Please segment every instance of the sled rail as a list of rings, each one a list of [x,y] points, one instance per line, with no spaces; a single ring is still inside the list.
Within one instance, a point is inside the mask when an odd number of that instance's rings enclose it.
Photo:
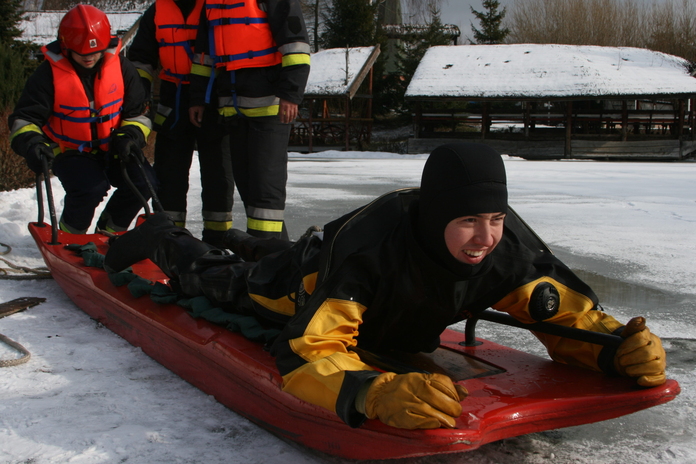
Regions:
[[[465,328],[465,340],[461,343],[465,346],[475,346],[479,344],[476,340],[475,331],[476,325],[479,320],[484,320],[510,326],[529,330],[534,332],[538,332],[609,347],[618,347],[624,339],[617,335],[596,332],[544,322],[539,322],[531,324],[526,324],[521,322],[509,315],[490,310],[486,310],[473,317],[468,319]]]

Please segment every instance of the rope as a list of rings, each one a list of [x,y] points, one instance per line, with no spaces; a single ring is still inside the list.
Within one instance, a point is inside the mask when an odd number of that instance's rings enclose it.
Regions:
[[[0,257],[0,261],[6,263],[10,268],[0,268],[0,279],[15,280],[46,279],[52,278],[50,271],[46,267],[32,268],[16,265],[4,258]],[[1,246],[6,246],[11,252],[11,248],[7,245],[0,243]],[[1,254],[7,254],[9,251],[0,253]]]
[[[4,342],[4,343],[18,351],[22,354],[22,357],[16,359],[8,360],[0,360],[0,368],[16,366],[24,363],[28,362],[31,357],[30,352],[20,344],[12,340],[1,334],[0,335],[0,341]]]
[[[20,298],[4,304],[2,305],[9,307],[3,308],[5,312],[0,312],[0,318],[8,316],[24,310],[45,301],[45,298],[27,297],[29,298]],[[0,360],[0,368],[16,366],[28,362],[31,357],[30,352],[20,344],[1,334],[0,335],[0,341],[13,348],[22,354],[20,358],[9,360]]]

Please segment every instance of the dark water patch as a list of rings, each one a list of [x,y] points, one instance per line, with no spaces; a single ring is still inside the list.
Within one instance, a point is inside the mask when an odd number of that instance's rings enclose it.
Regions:
[[[688,317],[690,322],[696,310],[696,295],[665,290],[651,286],[626,281],[623,277],[640,271],[640,268],[631,268],[625,263],[606,260],[595,257],[577,255],[566,250],[553,247],[554,254],[573,270],[576,274],[592,288],[599,298],[600,304],[606,308],[632,308],[642,312],[647,316],[658,316],[670,320],[678,320],[684,317]]]
[[[693,373],[696,368],[696,339],[672,338],[664,338],[662,341],[667,355],[668,365],[670,369],[678,368]]]
[[[676,293],[628,282],[587,271],[574,269],[574,272],[594,290],[603,306],[632,308],[644,311],[651,315],[674,316],[693,314],[696,309],[696,295]]]

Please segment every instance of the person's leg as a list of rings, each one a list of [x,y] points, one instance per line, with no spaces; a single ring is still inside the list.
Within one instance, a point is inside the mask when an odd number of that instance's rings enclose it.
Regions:
[[[116,189],[107,203],[98,222],[99,227],[114,231],[125,231],[139,212],[144,206],[142,200],[148,201],[151,196],[150,186],[156,190],[158,185],[154,169],[146,160],[142,165],[142,171],[135,162],[126,163],[126,173],[142,198],[137,195],[126,181],[122,174],[120,163],[112,163],[107,169],[107,176],[110,182]]]
[[[155,161],[153,166],[159,185],[157,194],[164,210],[180,227],[185,227],[187,206],[187,194],[189,187],[189,175],[193,153],[196,141],[197,128],[191,124],[188,118],[180,118],[174,128],[161,131],[157,133],[155,144]]]
[[[292,247],[294,243],[290,241],[273,237],[269,238],[259,238],[237,229],[231,229],[226,233],[223,245],[233,253],[245,261],[253,262],[257,261],[266,256],[280,251],[284,251]]]
[[[249,188],[249,172],[248,160],[249,156],[248,139],[248,123],[246,118],[233,118],[229,127],[229,145],[231,164],[237,190],[245,207],[246,207]]]
[[[76,151],[68,151],[57,156],[53,164],[53,173],[59,178],[65,191],[64,206],[60,221],[60,226],[63,231],[77,234],[86,233],[92,221],[96,207],[103,201],[110,188],[109,182],[104,172],[104,166],[102,161],[93,156],[80,154]]]
[[[246,295],[246,271],[255,264],[243,262],[235,255],[227,255],[223,251],[193,237],[188,230],[177,226],[165,213],[156,213],[148,218],[144,223],[132,230],[111,240],[104,262],[104,268],[109,272],[119,272],[144,259],[151,259],[169,278],[173,280],[185,295],[190,296],[204,295],[215,302],[226,303],[233,303]]]
[[[248,129],[247,134],[248,191],[245,202],[247,217],[247,233],[259,237],[274,237],[288,240],[288,234],[284,221],[284,213],[286,197],[287,169],[288,156],[287,151],[290,129],[289,125],[280,123],[278,117],[262,117],[258,118],[247,118]]]
[[[225,234],[232,226],[232,211],[235,185],[232,167],[230,149],[230,137],[226,129],[217,123],[218,115],[214,110],[205,113],[203,122],[197,136],[198,155],[201,175],[203,228],[202,239],[215,246],[222,247]]]

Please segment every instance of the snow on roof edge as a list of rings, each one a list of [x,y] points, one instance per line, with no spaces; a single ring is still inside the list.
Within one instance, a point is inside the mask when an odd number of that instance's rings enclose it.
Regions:
[[[431,47],[421,61],[406,92],[408,99],[449,98],[591,98],[612,96],[624,98],[635,95],[696,95],[696,79],[689,73],[687,60],[671,55],[640,48],[561,45],[557,44],[512,44],[508,45],[464,45]]]

